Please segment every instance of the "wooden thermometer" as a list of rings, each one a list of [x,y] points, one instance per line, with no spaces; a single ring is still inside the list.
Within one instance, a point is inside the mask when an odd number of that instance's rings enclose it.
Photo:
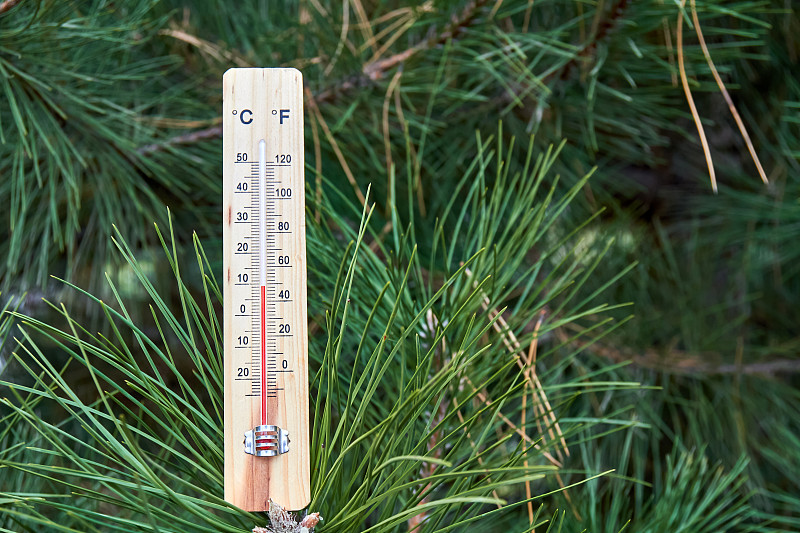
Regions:
[[[306,273],[304,174],[303,90],[301,73],[295,69],[233,68],[223,75],[223,175],[224,319],[224,392],[225,500],[247,511],[267,511],[270,498],[288,510],[306,508],[310,499],[307,344]]]

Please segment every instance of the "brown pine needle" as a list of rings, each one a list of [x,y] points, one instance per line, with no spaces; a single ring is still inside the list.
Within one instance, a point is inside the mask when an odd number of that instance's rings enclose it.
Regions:
[[[523,25],[522,29],[522,33],[527,33],[529,26],[533,5],[533,0],[528,0],[527,6],[525,11]]]
[[[419,210],[422,217],[425,217],[427,212],[424,200],[424,194],[421,182],[421,176],[419,170],[416,170],[414,177],[414,187],[416,191]],[[408,124],[404,116],[400,91],[395,91],[394,95],[396,111],[398,116],[398,119],[403,128],[405,134],[408,139],[409,135]],[[412,143],[407,143],[411,158],[415,169],[419,169],[418,162],[417,151]]]
[[[222,48],[222,47],[178,29],[167,29],[159,31],[159,35],[163,35],[175,38],[197,48],[200,52],[206,54],[218,61],[223,62],[233,62],[239,67],[249,67],[253,66],[249,62],[235,54]]]
[[[321,149],[321,145],[319,136],[318,127],[316,119],[313,116],[310,121],[312,129],[312,138],[314,147],[315,163],[315,198],[317,205],[315,213],[315,221],[320,222],[321,214],[319,207],[322,197],[322,170]],[[306,97],[309,101],[313,100],[313,95],[309,90],[305,91]],[[316,103],[313,104],[316,108]]]
[[[359,52],[362,52],[368,48],[375,49],[379,41],[388,35],[390,35],[386,42],[380,46],[380,47],[366,63],[366,65],[372,64],[379,60],[392,44],[393,44],[410,29],[414,26],[422,14],[434,11],[433,3],[429,1],[413,9],[408,8],[397,10],[392,13],[400,13],[399,18],[372,36],[371,40],[360,47]],[[379,20],[374,23],[379,25]]]
[[[668,53],[668,58],[669,64],[671,68],[671,74],[672,86],[677,87],[678,83],[677,76],[674,71],[675,65],[674,50],[671,36],[671,32],[668,21],[665,16],[662,20],[664,32],[664,38]]]
[[[530,363],[534,363],[538,343],[538,332],[544,317],[543,312],[540,316],[535,327],[534,338],[537,344],[530,347],[528,353],[528,362],[524,361],[525,357],[520,355],[522,348],[516,337],[502,316],[495,310],[490,310],[490,318],[497,318],[493,325],[495,330],[502,334],[503,343],[516,358],[517,365],[522,369],[535,395],[538,401],[534,402],[534,408],[539,408],[539,412],[548,422],[547,432],[552,441],[559,440],[566,456],[570,455],[565,439],[542,385]],[[551,463],[559,468],[563,466],[563,457],[559,448],[555,449],[558,459],[542,449],[539,443],[533,441],[524,430],[524,426],[519,428],[499,411],[497,416],[502,420],[525,441],[530,443],[546,457]],[[580,520],[580,516],[560,475],[556,472],[555,477],[560,487],[564,490],[565,498],[570,505],[574,515]],[[492,403],[483,392],[479,391],[466,376],[465,380],[476,393],[478,399],[488,406]],[[489,310],[490,299],[483,293],[482,308]],[[464,269],[467,276],[473,275],[469,269]],[[541,439],[544,443],[544,431],[540,430]],[[552,432],[555,427],[558,438]]]
[[[390,134],[389,111],[392,95],[399,84],[403,71],[402,69],[396,72],[389,83],[384,100],[382,111],[382,126],[384,139],[384,143],[387,171],[387,176],[394,165],[392,155]]]
[[[407,16],[413,11],[413,8],[407,7],[396,9],[379,16],[373,21],[372,25],[377,26],[386,22],[394,18],[401,17],[405,18]],[[431,2],[429,1],[424,4],[430,6]],[[417,9],[423,9],[421,7]]]
[[[392,94],[396,89],[399,84],[402,73],[402,69],[397,71],[391,80],[385,96],[382,112],[382,125],[384,140],[385,155],[386,161],[387,179],[391,187],[392,181],[394,169],[394,164],[392,156],[389,117],[389,111]],[[391,194],[387,198],[386,212],[388,217],[392,200]]]
[[[359,21],[358,27],[360,30],[365,41],[371,45],[369,47],[374,49],[375,38],[372,30],[372,26],[367,15],[361,0],[350,0],[353,6],[357,17]]]
[[[715,66],[709,52],[704,39],[696,9],[695,0],[692,0],[690,5],[694,24],[697,36],[705,57],[717,84],[740,131],[745,141],[752,159],[756,166],[762,181],[766,184],[770,183],[757,155],[753,144],[742,120]]]
[[[589,35],[594,37],[595,40],[597,35],[600,27],[601,20],[606,9],[604,0],[599,0],[596,6],[595,11],[590,30]]]
[[[137,117],[137,121],[142,122],[154,127],[159,128],[189,129],[205,127],[221,124],[221,117],[217,117],[210,119],[198,120],[184,119],[165,117],[145,117]]]
[[[415,19],[410,19],[412,20],[405,21],[403,25],[389,37],[373,55],[367,63],[372,63],[378,60],[392,45],[410,29],[415,25]]]
[[[535,367],[534,367],[538,345],[538,332],[545,315],[542,313],[535,326],[533,338],[529,347],[528,354],[524,364],[535,372]],[[525,484],[528,514],[529,518],[529,523],[532,527],[534,519],[533,507],[531,499],[532,493],[529,480],[525,480]],[[521,419],[521,426],[525,432],[525,427],[526,409],[529,381],[526,381],[523,388],[522,408]],[[527,451],[524,457],[524,467],[527,468],[528,464]],[[531,533],[536,533],[532,528]],[[537,401],[532,403],[536,405]]]
[[[333,55],[331,61],[327,66],[324,71],[325,76],[329,75],[339,58],[347,41],[347,35],[349,31],[349,18],[350,12],[348,4],[348,0],[343,0],[342,14],[343,18],[339,41]]]
[[[680,8],[677,21],[677,50],[679,71],[683,88],[696,126],[698,131],[708,167],[712,188],[715,194],[718,191],[714,167],[709,145],[698,113],[690,90],[684,64],[683,43],[683,19],[682,15],[686,0],[681,0]]]
[[[378,42],[386,36],[404,25],[408,24],[409,20],[413,20],[413,17],[409,16],[404,16],[392,22],[373,36],[373,42],[368,42],[361,45],[359,49],[359,53],[363,53],[366,49],[370,48],[374,49]]]
[[[547,421],[548,426],[547,430],[551,440],[560,442],[566,455],[570,455],[562,431],[542,385],[535,373],[531,373],[529,368],[527,368],[520,355],[522,347],[502,315],[495,309],[489,310],[490,303],[489,297],[482,293],[483,298],[482,307],[490,313],[490,318],[494,320],[493,327],[500,334],[504,344],[515,359],[516,364],[523,372],[530,383],[535,395],[538,399],[533,408],[541,408],[541,413]],[[560,449],[556,448],[556,453],[563,462],[563,456]],[[472,276],[470,269],[465,269],[466,276]],[[558,439],[553,432],[553,427],[558,435]]]
[[[426,37],[416,44],[405,50],[386,58],[364,64],[362,68],[362,75],[355,76],[316,92],[315,102],[322,103],[334,100],[344,93],[354,90],[370,80],[381,80],[388,70],[407,60],[418,52],[432,49],[443,44],[473,25],[477,19],[475,12],[484,5],[487,0],[474,0],[469,2],[459,16],[455,18],[439,33],[431,37]],[[194,143],[213,138],[219,138],[222,134],[221,125],[177,136],[158,143],[148,144],[137,149],[137,153],[147,155],[167,149],[174,146]],[[357,55],[355,47],[346,38],[349,21],[343,29],[340,45],[347,46]],[[434,10],[433,3],[429,0],[419,7],[415,8],[414,12],[426,12]],[[328,17],[327,12],[318,0],[308,0],[321,15]],[[324,56],[320,53],[317,57],[306,60],[314,64],[321,63]],[[336,57],[326,69],[327,74],[332,68],[332,64],[336,62]],[[8,3],[16,0],[7,0],[2,5],[14,6]],[[300,64],[304,60],[300,59],[292,64]],[[339,55],[340,51],[333,55]]]
[[[533,405],[540,408],[541,412],[548,424],[547,432],[551,440],[560,442],[566,455],[569,456],[569,451],[558,422],[540,381],[535,373],[531,373],[529,368],[527,368],[519,355],[522,351],[522,347],[504,319],[496,310],[490,310],[490,318],[497,318],[493,325],[494,329],[503,335],[503,342],[508,349],[516,358],[517,366],[521,369],[531,385],[538,402]],[[483,308],[488,310],[489,300],[484,294]],[[555,451],[559,459],[563,461],[563,457],[560,449],[556,447]],[[559,438],[553,432],[554,427]]]
[[[523,431],[525,431],[526,421],[527,396],[528,394],[528,382],[526,381],[523,386],[522,405],[520,425]],[[530,481],[526,479],[525,483],[526,499],[528,500],[527,505],[529,520],[529,524],[532,525],[534,517],[531,498],[532,494],[530,483]],[[527,449],[524,454],[523,466],[527,469],[529,466],[527,455]],[[535,531],[531,532],[535,533]]]
[[[490,20],[494,19],[495,16],[497,12],[501,6],[504,0],[496,0],[496,1],[489,15],[488,19]]]
[[[327,11],[319,2],[319,0],[309,0],[314,7],[323,17],[328,18],[329,16],[328,12]]]

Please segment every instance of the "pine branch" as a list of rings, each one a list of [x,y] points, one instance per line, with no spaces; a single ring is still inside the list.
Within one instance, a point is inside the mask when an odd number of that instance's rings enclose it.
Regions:
[[[405,61],[420,51],[429,50],[450,40],[456,38],[474,24],[478,10],[486,4],[488,0],[473,0],[464,7],[459,15],[452,18],[451,23],[444,31],[432,38],[421,42],[415,46],[383,60],[376,60],[364,66],[362,72],[371,80],[376,80],[382,78],[388,70]]]
[[[361,74],[351,76],[336,85],[324,89],[312,97],[315,104],[331,103],[350,91],[367,87],[385,76],[387,72],[409,59],[419,52],[429,50],[459,36],[475,23],[479,9],[485,5],[489,0],[472,0],[463,8],[458,16],[453,16],[450,23],[442,32],[411,47],[401,52],[384,59],[377,59],[367,63],[361,68]],[[180,145],[185,145],[221,137],[222,129],[221,125],[175,136],[162,143],[149,144],[136,149],[140,155],[147,155]],[[308,96],[312,93],[308,92],[306,100],[308,104]]]
[[[623,16],[625,11],[628,6],[629,0],[618,0],[616,5],[612,9],[608,16],[598,22],[596,32],[594,37],[577,55],[564,65],[562,69],[560,78],[563,80],[569,77],[574,67],[578,65],[579,60],[586,59],[593,55],[596,50],[599,43],[607,38],[614,29],[619,19]]]
[[[740,374],[755,375],[759,374],[768,375],[772,375],[784,373],[796,373],[800,372],[800,360],[780,359],[775,359],[770,361],[737,365],[738,364],[729,364],[721,365],[715,368],[711,368],[707,373],[714,374]]]
[[[332,103],[351,91],[369,87],[376,81],[385,77],[387,72],[408,60],[420,52],[430,50],[460,36],[476,23],[479,10],[487,4],[489,0],[472,0],[466,4],[459,14],[452,17],[450,24],[439,33],[387,58],[373,60],[363,65],[360,74],[351,76],[312,95],[315,104]],[[567,78],[580,59],[590,56],[596,48],[599,42],[606,38],[616,25],[617,20],[623,15],[628,4],[628,0],[619,0],[608,17],[600,22],[594,39],[556,72],[542,80],[542,84],[556,77]],[[221,137],[222,133],[222,126],[216,126],[172,137],[162,143],[154,143],[141,147],[136,151],[141,155],[147,155],[180,145],[186,145]],[[511,97],[506,94],[501,99],[502,104],[510,103]],[[527,88],[521,88],[516,96],[527,93]]]
[[[137,153],[141,155],[148,155],[156,152],[163,151],[176,146],[191,144],[211,139],[220,138],[222,135],[222,124],[173,137],[162,143],[154,143],[143,146],[137,149]]]
[[[602,357],[616,363],[628,362],[639,368],[680,375],[701,375],[708,376],[737,374],[773,376],[777,374],[791,374],[800,373],[800,359],[791,359],[777,358],[765,361],[737,364],[720,364],[716,365],[705,362],[709,359],[709,355],[693,353],[677,350],[671,350],[666,355],[656,350],[646,350],[642,353],[635,353],[628,349],[613,347],[598,343],[589,343],[582,341],[571,341],[576,347],[585,348]]]

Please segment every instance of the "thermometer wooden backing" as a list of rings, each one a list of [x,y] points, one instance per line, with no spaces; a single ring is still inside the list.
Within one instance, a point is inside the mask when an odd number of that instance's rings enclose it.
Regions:
[[[223,228],[224,265],[224,462],[225,500],[247,511],[267,511],[270,498],[289,510],[307,507],[310,497],[307,343],[306,269],[304,179],[303,90],[301,73],[295,69],[236,68],[228,70],[223,77]]]

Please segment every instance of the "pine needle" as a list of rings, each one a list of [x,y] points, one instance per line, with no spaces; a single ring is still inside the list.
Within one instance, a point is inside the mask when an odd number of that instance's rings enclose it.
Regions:
[[[342,0],[342,25],[338,43],[329,64],[325,68],[324,73],[327,77],[334,68],[342,52],[347,41],[347,36],[349,29],[349,18],[350,14],[349,5],[349,0]]]
[[[678,77],[675,71],[675,54],[671,35],[671,31],[667,17],[663,17],[662,22],[664,39],[668,54],[669,64],[671,68],[670,73],[673,86],[677,87],[678,83]]]
[[[392,96],[400,82],[403,70],[398,70],[394,75],[391,80],[385,94],[382,110],[382,124],[387,173],[388,176],[394,164],[392,156],[392,145],[390,136],[389,113],[390,104]]]
[[[732,115],[747,146],[752,159],[764,184],[769,184],[769,181],[757,155],[753,144],[742,120],[715,66],[705,42],[695,4],[695,0],[691,0],[691,11],[696,33],[701,47],[710,69]]]
[[[535,363],[535,359],[538,342],[538,331],[541,324],[541,316],[535,327],[533,338],[529,347],[528,355],[525,361],[526,367],[532,367]],[[526,412],[528,392],[530,385],[530,381],[526,381],[523,388],[521,420],[521,425],[524,429],[526,425]],[[534,516],[533,507],[533,503],[530,499],[532,494],[530,484],[531,483],[526,481],[525,486],[527,505],[529,520],[529,524],[533,527]],[[526,451],[523,465],[528,467],[528,457]],[[535,533],[535,530],[531,529],[532,533]],[[542,433],[540,428],[540,433]],[[537,422],[538,425],[538,417]]]
[[[358,28],[361,30],[363,38],[368,47],[374,50],[375,38],[372,29],[372,25],[361,1],[362,0],[351,0],[352,3],[355,9],[356,15],[359,21]]]
[[[712,189],[714,193],[718,192],[714,166],[709,145],[706,138],[705,131],[695,105],[689,85],[685,69],[683,47],[683,16],[686,0],[681,0],[680,9],[678,13],[677,24],[677,45],[678,63],[679,71],[684,92],[692,114],[701,142],[705,156],[710,178]]]

